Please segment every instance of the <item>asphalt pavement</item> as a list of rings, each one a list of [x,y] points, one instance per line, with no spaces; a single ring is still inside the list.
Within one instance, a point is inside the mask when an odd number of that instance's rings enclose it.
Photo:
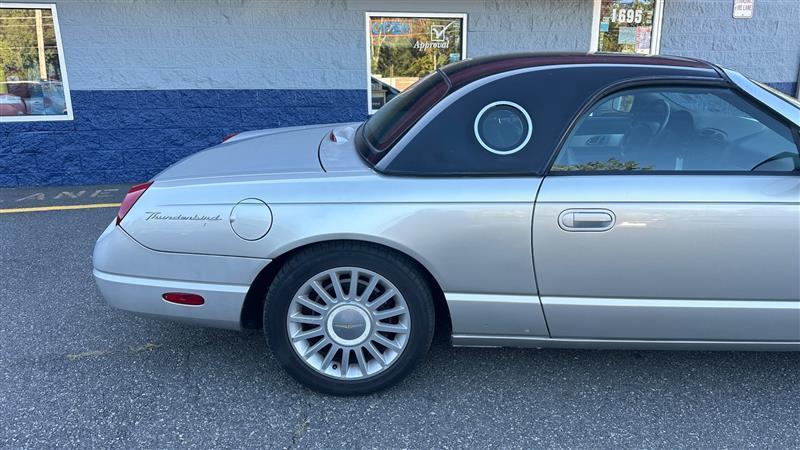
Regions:
[[[338,398],[313,393],[289,379],[272,358],[261,333],[213,330],[137,317],[108,307],[98,294],[90,274],[93,243],[115,214],[114,208],[0,214],[0,447],[160,448],[187,447],[354,448],[597,447],[672,448],[681,447],[800,448],[800,355],[787,353],[596,351],[453,348],[439,335],[426,361],[401,385],[368,397]]]
[[[80,206],[101,206],[120,202],[129,188],[130,184],[114,185],[67,186],[49,186],[7,189],[0,189],[0,212],[37,209],[72,208]]]

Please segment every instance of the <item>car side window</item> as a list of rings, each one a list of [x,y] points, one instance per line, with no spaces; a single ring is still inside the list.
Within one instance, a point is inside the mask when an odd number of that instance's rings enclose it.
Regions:
[[[729,89],[704,87],[656,87],[631,89],[615,93],[601,100],[580,118],[563,145],[551,169],[555,172],[575,171],[588,172],[664,171],[675,172],[789,172],[800,171],[800,154],[791,129],[781,122]]]
[[[602,67],[592,71],[593,77],[587,77],[585,68],[570,66],[517,73],[478,83],[471,88],[463,87],[454,91],[436,107],[445,106],[427,122],[421,121],[390,150],[393,155],[383,160],[382,173],[399,175],[456,176],[543,175],[553,152],[576,111],[598,87],[616,81],[624,74],[631,76],[630,68]]]

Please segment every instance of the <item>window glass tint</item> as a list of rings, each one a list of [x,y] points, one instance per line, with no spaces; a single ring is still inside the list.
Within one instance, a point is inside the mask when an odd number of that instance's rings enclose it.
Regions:
[[[567,139],[552,168],[556,171],[729,171],[746,172],[755,171],[788,172],[800,170],[800,156],[790,128],[729,90],[718,88],[648,88],[623,91],[601,101],[582,117]]]
[[[29,120],[33,117],[49,116],[67,118],[69,113],[69,95],[63,82],[63,69],[59,53],[58,34],[52,7],[46,5],[41,8],[17,7],[0,4],[0,121],[20,121]]]
[[[435,72],[419,81],[404,92],[391,100],[367,121],[364,127],[364,136],[372,147],[374,152],[380,153],[385,151],[411,127],[420,117],[445,96],[447,89],[447,83],[439,72]],[[371,160],[376,158],[367,158]]]

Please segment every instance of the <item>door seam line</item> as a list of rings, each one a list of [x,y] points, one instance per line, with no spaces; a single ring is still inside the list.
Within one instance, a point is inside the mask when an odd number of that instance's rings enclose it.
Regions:
[[[534,228],[536,210],[538,202],[539,195],[546,180],[547,176],[543,176],[539,184],[534,197],[532,210],[530,235],[531,239],[530,243],[531,247],[531,261],[533,274],[537,295],[538,302],[548,335],[549,338],[552,338],[552,335],[541,298],[541,294],[538,281],[538,275],[536,271],[535,244],[535,237],[533,232]]]

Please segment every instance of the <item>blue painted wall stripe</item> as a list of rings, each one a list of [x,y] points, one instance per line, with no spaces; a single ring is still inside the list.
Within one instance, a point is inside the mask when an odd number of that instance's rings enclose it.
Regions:
[[[367,99],[365,90],[108,90],[104,91],[72,91],[74,121],[0,123],[0,186],[95,184],[146,180],[167,166],[187,155],[216,144],[226,135],[241,131],[319,123],[365,120]]]
[[[75,120],[71,121],[0,123],[0,187],[91,184],[144,181],[183,157],[218,143],[231,132],[319,123],[344,122],[366,119],[366,90],[122,90],[72,91]],[[794,95],[797,84],[793,82],[768,84]]]

